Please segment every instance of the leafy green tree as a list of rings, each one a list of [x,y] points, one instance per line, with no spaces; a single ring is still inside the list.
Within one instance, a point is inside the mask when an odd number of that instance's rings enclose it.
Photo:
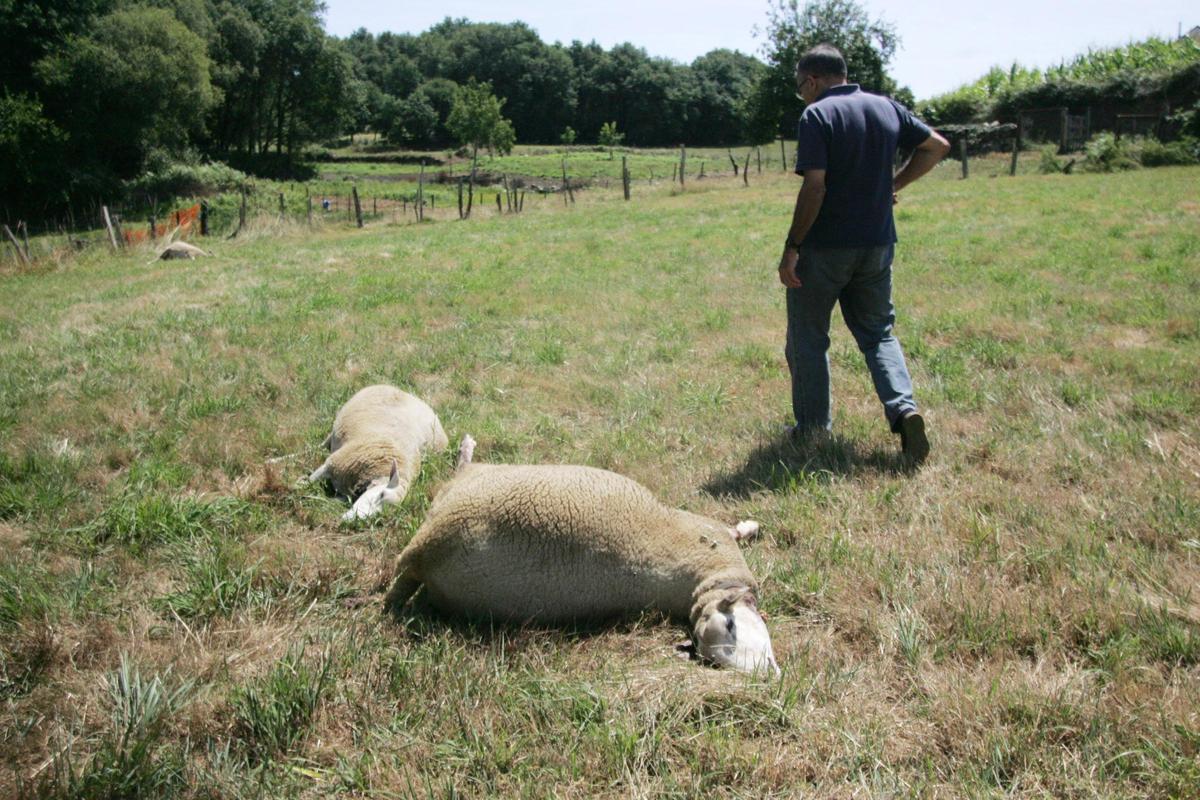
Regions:
[[[614,158],[614,149],[621,144],[625,137],[624,134],[619,132],[615,122],[607,122],[602,125],[598,134],[598,140],[601,145],[608,148],[610,160]]]
[[[435,146],[444,146],[454,141],[454,136],[447,127],[447,122],[458,94],[459,86],[455,82],[445,78],[432,78],[421,84],[418,89],[437,113],[438,123],[431,143]]]
[[[559,138],[560,143],[569,147],[575,143],[577,136],[576,131],[568,125],[563,131]]]
[[[0,86],[11,92],[37,92],[41,87],[36,76],[31,69],[32,65],[62,45],[68,37],[85,34],[93,21],[113,8],[116,0],[56,0],[52,2],[33,2],[29,0],[0,0]]]
[[[44,117],[41,103],[26,95],[10,95],[6,93],[0,97],[0,202],[9,216],[28,217],[44,210],[47,204],[57,205],[65,202],[61,147],[65,141],[65,134],[52,122]]]
[[[753,102],[748,106],[751,116],[749,127],[759,141],[784,133],[789,134],[800,109],[795,96],[794,70],[800,55],[817,44],[828,43],[838,48],[846,58],[849,80],[862,86],[864,90],[890,95],[911,103],[911,93],[900,89],[885,69],[895,53],[899,40],[893,25],[880,19],[872,19],[864,6],[855,0],[809,0],[802,8],[797,0],[776,0],[769,11],[766,29],[767,67],[753,93]],[[776,132],[767,137],[768,130]]]
[[[734,145],[747,141],[743,108],[765,70],[764,65],[754,58],[735,51],[717,49],[694,60],[690,67],[697,86],[697,103],[694,111],[695,119],[700,122],[686,138],[688,142],[704,145]]]
[[[202,136],[207,113],[216,100],[210,77],[210,63],[204,42],[166,10],[136,6],[112,12],[96,21],[88,35],[70,35],[59,48],[38,62],[35,70],[46,90],[46,106],[51,118],[59,121],[71,138],[67,150],[70,163],[77,167],[97,162],[118,177],[132,177],[141,166],[144,158],[153,147],[177,153]]]
[[[387,134],[390,140],[412,147],[432,147],[439,120],[437,113],[424,92],[417,91],[398,103],[392,127],[388,129]]]
[[[447,120],[447,126],[458,142],[473,149],[473,161],[477,159],[478,150],[482,147],[487,147],[503,154],[510,151],[515,141],[515,131],[510,122],[503,117],[501,111],[506,101],[493,96],[491,85],[470,80],[460,87],[453,107]]]
[[[505,100],[505,115],[521,133],[529,141],[553,142],[564,126],[571,123],[575,104],[575,95],[570,58],[562,48],[545,44],[533,29],[523,23],[471,23],[465,20],[448,19],[418,36],[416,60],[425,76],[444,76],[461,84],[471,79],[488,83],[496,96]]]

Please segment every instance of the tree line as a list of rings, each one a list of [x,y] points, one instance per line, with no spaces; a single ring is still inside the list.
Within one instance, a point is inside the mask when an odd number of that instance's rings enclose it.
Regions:
[[[108,0],[11,0],[0,4],[0,201],[7,216],[40,219],[103,197],[113,198],[136,177],[175,165],[219,161],[256,174],[296,176],[306,147],[354,131],[375,130],[400,147],[435,148],[468,143],[461,132],[472,127],[454,116],[454,106],[488,88],[503,111],[499,140],[529,143],[600,142],[603,130],[632,146],[719,146],[764,142],[791,132],[800,110],[790,75],[797,55],[807,46],[828,40],[845,50],[855,79],[868,88],[911,100],[885,72],[898,40],[889,24],[871,19],[855,0],[776,0],[763,32],[765,60],[726,49],[716,49],[686,64],[652,56],[634,44],[546,43],[526,23],[479,23],[450,18],[418,34],[356,32],[343,40],[325,33],[320,0]]]
[[[357,31],[344,42],[355,59],[355,72],[367,90],[358,125],[385,133],[395,143],[413,147],[440,147],[455,143],[446,123],[457,89],[471,80],[489,83],[522,143],[558,143],[569,128],[581,143],[597,143],[601,126],[614,122],[630,145],[733,145],[747,140],[746,105],[752,89],[765,71],[765,65],[754,57],[730,50],[714,50],[685,65],[651,56],[643,49],[627,43],[605,49],[596,43],[546,44],[527,24],[472,23],[463,19],[448,19],[417,35]]]

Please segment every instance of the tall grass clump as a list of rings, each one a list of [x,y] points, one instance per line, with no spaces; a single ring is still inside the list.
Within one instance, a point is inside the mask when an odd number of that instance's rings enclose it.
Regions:
[[[266,598],[266,594],[259,586],[259,563],[247,564],[244,549],[239,543],[226,540],[205,542],[199,549],[188,552],[183,558],[184,570],[183,588],[155,602],[160,608],[183,619],[207,621],[214,618],[228,616]]]
[[[105,692],[110,716],[108,728],[100,734],[93,755],[78,769],[73,756],[77,740],[71,739],[55,758],[44,780],[34,788],[33,796],[41,798],[111,798],[168,797],[176,794],[185,787],[185,757],[177,747],[164,743],[172,715],[184,706],[192,694],[193,684],[188,680],[169,687],[170,671],[148,678],[122,653],[119,668],[105,676]]]
[[[64,507],[77,494],[74,486],[78,465],[70,458],[47,452],[34,452],[30,451],[15,457],[0,451],[0,520],[31,518],[39,514],[56,511]]]
[[[262,515],[254,505],[234,497],[222,497],[207,501],[187,496],[169,495],[154,491],[145,494],[139,487],[132,487],[121,494],[97,517],[76,531],[85,543],[92,547],[121,546],[136,556],[159,544],[185,541],[209,535],[232,535],[259,529],[263,523]]]
[[[304,647],[293,649],[260,681],[235,689],[232,700],[238,734],[250,759],[255,762],[264,762],[287,753],[308,735],[321,700],[331,681],[332,655],[327,649],[313,665],[304,660]]]

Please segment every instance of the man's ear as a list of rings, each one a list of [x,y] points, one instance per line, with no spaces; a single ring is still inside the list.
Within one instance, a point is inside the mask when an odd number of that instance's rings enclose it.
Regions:
[[[399,483],[398,466],[396,459],[394,457],[391,461],[391,470],[388,483],[386,488],[393,490],[397,488]]]

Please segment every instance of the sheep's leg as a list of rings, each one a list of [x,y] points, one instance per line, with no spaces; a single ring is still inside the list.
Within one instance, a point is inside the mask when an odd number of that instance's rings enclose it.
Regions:
[[[758,522],[750,520],[739,521],[735,527],[730,529],[730,535],[736,543],[754,537],[758,532],[760,527]]]
[[[456,470],[461,469],[472,462],[474,449],[476,445],[476,441],[468,434],[464,434],[460,443],[458,458],[456,465]]]
[[[416,577],[412,569],[401,562],[398,566],[397,575],[384,601],[384,611],[397,615],[421,585],[421,581]]]
[[[325,481],[329,476],[329,460],[327,459],[322,465],[315,470],[308,476],[300,481],[301,485],[311,483],[319,483]]]

